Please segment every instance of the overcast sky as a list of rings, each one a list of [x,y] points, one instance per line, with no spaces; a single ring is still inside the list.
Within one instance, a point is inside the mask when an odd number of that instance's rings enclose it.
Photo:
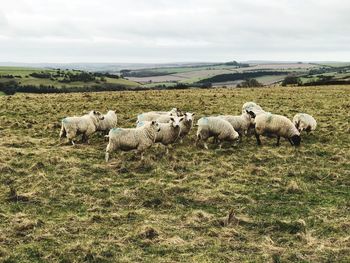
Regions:
[[[173,62],[248,60],[287,60],[300,61],[331,60],[350,61],[350,0],[179,0],[38,0],[1,0],[0,11],[0,61],[27,62]]]

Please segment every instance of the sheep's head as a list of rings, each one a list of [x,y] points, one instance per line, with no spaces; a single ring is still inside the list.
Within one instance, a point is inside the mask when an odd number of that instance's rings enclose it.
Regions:
[[[196,113],[192,113],[186,112],[184,116],[185,116],[185,121],[189,121],[187,122],[193,121],[193,117],[195,114]]]
[[[98,111],[93,110],[93,111],[90,112],[90,114],[92,114],[95,118],[99,120],[103,120],[104,118],[104,116]]]
[[[156,121],[152,121],[151,124],[150,124],[153,129],[157,132],[161,131],[160,130],[160,126],[158,122]]]
[[[299,135],[293,135],[291,138],[291,140],[294,146],[300,146],[301,140],[301,136]]]
[[[184,117],[181,117],[173,116],[171,117],[170,118],[170,125],[171,123],[172,127],[177,128],[179,127],[181,121],[183,121]]]
[[[300,120],[299,120],[294,123],[294,124],[296,128],[297,128],[299,132],[301,131],[300,122]]]

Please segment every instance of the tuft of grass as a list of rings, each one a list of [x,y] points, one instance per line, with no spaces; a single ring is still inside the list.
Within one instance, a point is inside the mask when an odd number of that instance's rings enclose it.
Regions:
[[[349,107],[350,86],[271,88],[149,91],[135,92],[109,92],[82,94],[55,94],[47,95],[21,94],[0,97],[0,261],[9,262],[140,262],[144,261],[185,262],[345,262],[350,261],[348,201],[350,197],[350,139],[347,119]],[[117,111],[120,127],[134,127],[137,114],[152,110],[167,110],[176,106],[182,110],[196,112],[197,117],[219,114],[239,114],[245,101],[255,101],[271,112],[285,115],[291,118],[298,112],[306,112],[314,116],[318,122],[317,131],[302,135],[302,145],[298,148],[291,147],[288,141],[281,140],[281,147],[275,147],[275,140],[262,138],[263,147],[257,147],[255,137],[246,137],[236,146],[227,145],[221,150],[211,143],[208,151],[194,146],[195,128],[181,144],[174,145],[166,156],[160,147],[151,147],[142,161],[134,152],[114,153],[110,163],[104,163],[105,140],[101,134],[91,136],[90,145],[79,144],[75,147],[58,143],[59,123],[66,116],[79,115],[93,109],[104,112],[111,108]]]

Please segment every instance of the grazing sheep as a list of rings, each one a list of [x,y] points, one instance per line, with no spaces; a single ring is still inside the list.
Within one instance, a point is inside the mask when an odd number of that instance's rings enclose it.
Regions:
[[[183,138],[189,133],[193,126],[193,117],[195,114],[196,113],[191,113],[187,112],[184,114],[184,118],[182,122],[180,122],[180,131],[179,138],[181,143],[183,142]]]
[[[88,142],[88,137],[96,131],[99,125],[100,121],[104,119],[103,115],[99,112],[93,110],[88,114],[81,116],[67,117],[62,120],[61,129],[59,136],[60,138],[67,137],[68,141],[75,145],[74,138],[82,133],[83,137],[82,139],[84,142]]]
[[[143,121],[151,121],[156,120],[161,117],[164,116],[179,116],[181,112],[176,108],[174,108],[168,112],[160,111],[153,111],[140,114],[137,116],[137,120],[138,122]]]
[[[290,120],[285,116],[268,113],[261,114],[257,115],[251,111],[247,112],[254,118],[255,126],[255,135],[257,140],[257,144],[261,146],[260,135],[271,137],[277,136],[277,141],[276,145],[279,146],[280,144],[280,137],[283,137],[289,140],[290,144],[295,146],[299,146],[301,141],[300,133]]]
[[[110,129],[117,127],[117,116],[115,112],[116,111],[110,110],[103,116],[105,118],[99,122],[98,129],[96,130],[100,131],[104,131],[102,132],[108,133]]]
[[[171,116],[169,122],[167,123],[159,123],[160,130],[157,134],[155,142],[163,144],[166,148],[166,153],[168,153],[168,148],[167,146],[174,143],[178,138],[180,133],[180,123],[183,121],[184,117]],[[149,122],[140,122],[136,125],[139,127],[144,125]]]
[[[197,125],[198,125],[197,136],[196,145],[200,141],[204,141],[204,146],[207,150],[208,148],[206,142],[208,138],[213,137],[219,141],[220,143],[219,147],[221,148],[221,141],[228,141],[232,142],[238,139],[239,138],[239,134],[235,131],[231,124],[227,121],[218,117],[203,117],[198,120]]]
[[[308,133],[315,130],[317,126],[317,122],[316,121],[311,115],[304,113],[299,113],[295,115],[293,119],[293,123],[295,126],[299,131],[300,132],[305,130]]]
[[[236,131],[237,131],[239,135],[241,140],[242,140],[242,136],[247,133],[249,128],[253,126],[253,121],[254,121],[249,114],[245,112],[238,116],[228,115],[223,115],[217,116],[220,118],[225,120],[229,122],[235,130]]]
[[[159,124],[155,121],[150,121],[152,122],[147,123],[143,126],[135,128],[115,128],[111,129],[106,137],[110,139],[106,149],[105,159],[108,163],[110,153],[114,151],[119,150],[127,151],[136,149],[141,155],[141,161],[143,158],[143,152],[147,149],[151,147],[155,142],[157,134],[160,130]]]
[[[262,114],[260,113],[264,113],[266,112],[262,109],[263,108],[254,102],[247,102],[243,104],[242,109],[242,114],[246,113],[248,111],[252,111],[257,115]]]

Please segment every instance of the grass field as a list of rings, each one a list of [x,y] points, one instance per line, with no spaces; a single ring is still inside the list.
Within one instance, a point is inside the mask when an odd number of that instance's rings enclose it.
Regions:
[[[13,96],[0,96],[0,204],[0,261],[6,262],[272,262],[350,262],[350,216],[349,211],[350,189],[350,129],[349,124],[350,86],[322,86],[324,87],[287,88],[187,90],[64,94],[45,95],[17,94]],[[148,151],[143,162],[132,152],[114,154],[110,163],[104,163],[105,140],[98,135],[93,136],[90,145],[79,144],[75,147],[58,145],[59,122],[66,116],[77,115],[92,109],[103,111],[114,109],[118,112],[120,127],[133,127],[138,113],[151,110],[166,110],[176,106],[184,110],[196,112],[198,116],[227,113],[238,114],[245,101],[255,101],[269,111],[291,117],[298,112],[311,113],[318,121],[318,131],[302,137],[302,146],[296,150],[283,140],[280,147],[274,146],[275,140],[264,138],[262,147],[257,147],[253,137],[245,138],[239,145],[218,150],[213,144],[209,150],[194,147],[195,129],[183,144],[174,146],[166,157],[162,148],[154,147]]]

